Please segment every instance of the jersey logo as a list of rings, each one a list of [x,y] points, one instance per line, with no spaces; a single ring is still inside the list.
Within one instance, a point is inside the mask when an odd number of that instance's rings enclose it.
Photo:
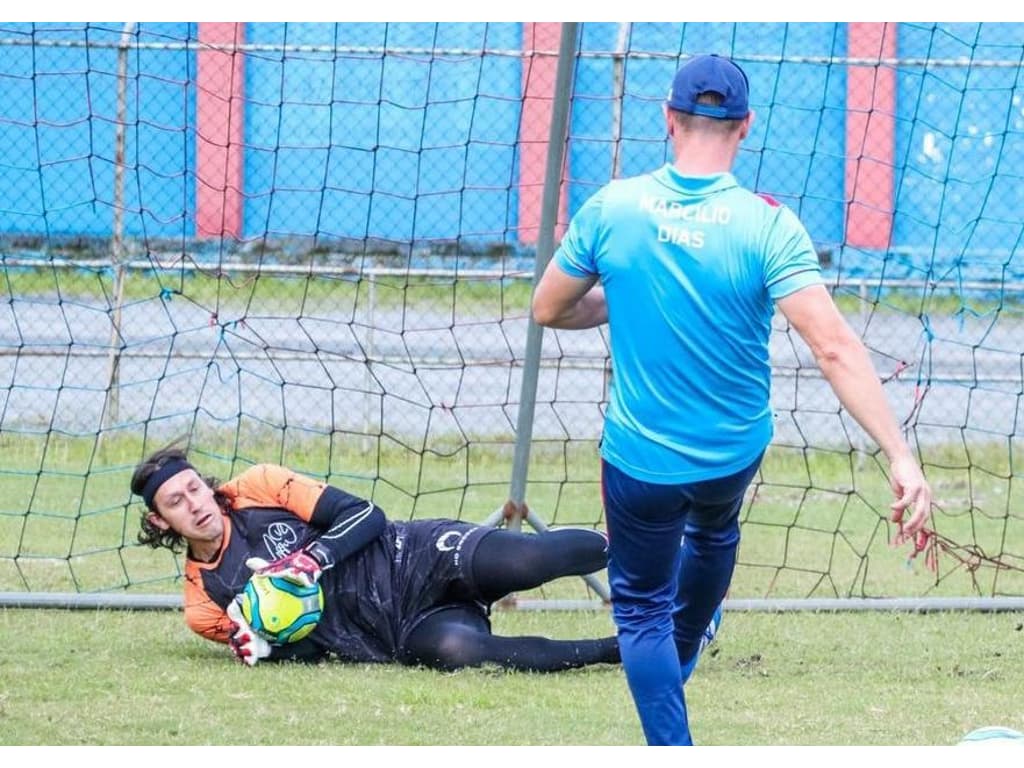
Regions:
[[[456,550],[460,545],[464,534],[458,531],[447,531],[439,536],[435,542],[435,546],[438,551],[445,552]]]
[[[781,203],[770,195],[763,193],[759,192],[755,194],[762,199],[772,207],[781,207]]]
[[[296,532],[287,522],[273,522],[267,529],[263,535],[263,540],[272,558],[276,559],[290,554],[294,549],[298,541],[298,536]]]

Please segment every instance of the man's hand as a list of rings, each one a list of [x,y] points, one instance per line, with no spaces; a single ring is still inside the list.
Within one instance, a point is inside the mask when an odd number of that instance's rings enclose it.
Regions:
[[[279,577],[305,587],[310,587],[318,582],[323,569],[319,562],[309,554],[301,549],[284,557],[269,563],[261,558],[253,557],[246,560],[246,565],[256,574]]]
[[[908,541],[917,541],[919,535],[923,533],[931,512],[932,493],[919,465],[912,455],[906,454],[892,461],[890,467],[890,485],[897,500],[891,504],[891,520],[899,525],[899,531],[895,540],[898,545]],[[912,509],[910,520],[904,521],[904,516],[907,509]]]
[[[241,612],[240,606],[236,600],[232,600],[227,609],[228,618],[234,623],[235,627],[228,644],[237,659],[250,666],[254,666],[260,659],[267,658],[271,652],[271,644],[258,635],[245,620]]]

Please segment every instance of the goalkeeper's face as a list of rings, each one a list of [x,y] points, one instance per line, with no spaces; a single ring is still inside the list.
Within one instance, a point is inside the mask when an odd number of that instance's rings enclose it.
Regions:
[[[156,513],[150,516],[151,523],[163,529],[172,529],[193,544],[220,545],[224,530],[222,512],[214,496],[214,491],[194,469],[186,469],[167,479],[159,488],[153,498]]]

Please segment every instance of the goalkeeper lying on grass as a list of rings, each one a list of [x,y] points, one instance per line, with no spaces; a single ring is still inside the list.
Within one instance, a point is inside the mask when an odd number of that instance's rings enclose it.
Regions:
[[[277,465],[256,465],[224,484],[201,476],[178,448],[164,448],[143,461],[132,475],[131,490],[145,500],[139,542],[186,552],[184,609],[187,625],[205,638],[228,644],[238,658],[251,665],[263,659],[317,660],[330,656],[353,662],[395,662],[447,670],[490,663],[517,670],[554,671],[620,660],[616,637],[567,641],[536,637],[503,637],[492,635],[488,616],[491,604],[509,593],[534,588],[557,577],[592,573],[606,567],[607,541],[601,532],[585,529],[565,529],[526,534],[450,520],[389,521],[375,504]],[[292,644],[273,645],[255,632],[242,617],[237,598],[255,572],[276,575],[297,584],[321,584],[325,606],[320,621],[309,636]]]

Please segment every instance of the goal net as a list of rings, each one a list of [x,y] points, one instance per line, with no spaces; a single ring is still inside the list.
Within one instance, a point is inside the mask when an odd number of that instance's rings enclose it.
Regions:
[[[749,74],[755,123],[735,165],[739,182],[789,205],[808,226],[838,305],[867,345],[935,492],[934,535],[916,559],[892,545],[886,461],[836,401],[799,338],[778,319],[772,339],[775,438],[742,512],[743,538],[731,598],[1015,598],[1024,595],[1024,495],[1021,472],[1024,137],[1021,24],[800,23],[578,24],[569,89],[556,88],[561,25],[545,23],[5,23],[0,26],[0,266],[0,594],[177,594],[182,558],[136,545],[141,503],[128,492],[131,470],[144,456],[180,437],[202,472],[225,479],[257,462],[277,462],[375,500],[394,519],[449,517],[498,522],[525,503],[535,524],[602,527],[598,446],[611,375],[606,331],[543,332],[539,356],[528,356],[530,294],[544,239],[557,243],[571,214],[608,179],[651,171],[669,159],[661,105],[674,70],[690,55],[713,51],[733,56]],[[569,116],[557,189],[545,181],[559,109]],[[595,584],[572,580],[540,596],[594,598]]]

